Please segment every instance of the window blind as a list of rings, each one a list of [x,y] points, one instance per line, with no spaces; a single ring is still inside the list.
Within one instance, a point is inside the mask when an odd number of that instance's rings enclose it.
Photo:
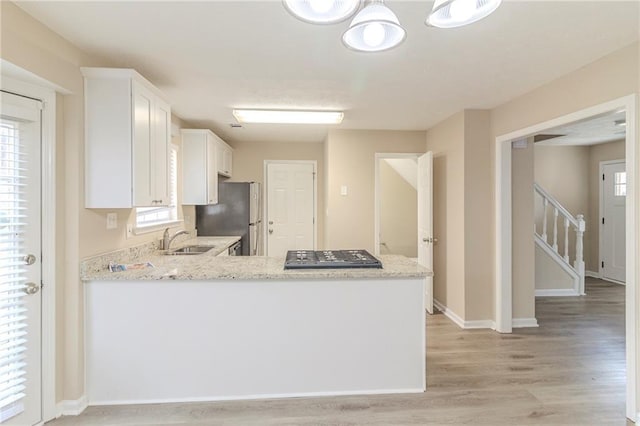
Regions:
[[[23,400],[25,396],[26,368],[27,318],[26,297],[25,289],[27,278],[23,258],[25,251],[26,212],[27,168],[26,148],[21,144],[18,122],[2,120],[0,124],[0,423],[24,411]]]

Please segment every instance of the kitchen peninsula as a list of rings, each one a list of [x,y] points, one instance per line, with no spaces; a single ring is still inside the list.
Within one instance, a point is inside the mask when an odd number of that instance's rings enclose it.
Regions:
[[[213,249],[203,254],[190,256],[168,256],[147,247],[86,259],[82,268],[86,300],[85,340],[86,345],[87,394],[89,405],[267,398],[302,396],[421,392],[425,390],[425,330],[424,279],[430,272],[403,256],[381,256],[383,269],[283,270],[284,258],[260,257],[223,257],[215,256],[236,240],[201,237],[183,244],[213,245]],[[125,262],[150,262],[156,267],[110,273],[105,265],[114,260]]]

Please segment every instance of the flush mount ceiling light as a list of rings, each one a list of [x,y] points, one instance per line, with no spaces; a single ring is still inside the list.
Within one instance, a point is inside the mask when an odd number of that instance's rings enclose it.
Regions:
[[[436,0],[431,13],[428,17],[425,23],[430,26],[442,28],[452,28],[467,25],[477,21],[489,15],[498,8],[502,0]]]
[[[361,0],[283,0],[283,4],[288,11],[297,18],[308,23],[321,24],[331,24],[343,21],[352,16],[360,6]]]
[[[289,110],[269,110],[247,109],[233,109],[233,116],[241,123],[255,123],[278,124],[341,124],[345,113],[336,111],[311,111]]]
[[[355,50],[365,52],[377,52],[387,50],[397,46],[406,38],[406,32],[400,25],[398,18],[389,8],[384,5],[382,0],[372,0],[369,4],[362,9],[354,18],[349,28],[343,35],[342,39],[344,44],[348,47]]]

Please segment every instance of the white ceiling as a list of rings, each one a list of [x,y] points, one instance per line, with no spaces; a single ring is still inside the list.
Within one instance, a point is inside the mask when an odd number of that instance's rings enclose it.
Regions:
[[[541,133],[548,135],[563,135],[557,137],[536,143],[536,145],[560,146],[563,145],[592,145],[620,140],[625,138],[626,131],[626,127],[618,125],[616,122],[625,122],[625,111],[612,111],[612,112],[593,117],[588,119],[549,129]]]
[[[339,41],[349,22],[326,26],[311,25],[297,20],[286,12],[280,1],[266,1],[152,2],[147,1],[97,2],[18,1],[21,8],[88,53],[108,59],[110,65],[135,68],[165,93],[175,113],[195,126],[210,128],[229,141],[270,141],[317,142],[324,139],[329,126],[276,125],[247,125],[241,130],[231,129],[233,107],[268,108],[337,109],[346,111],[344,122],[336,127],[346,129],[424,130],[464,108],[492,108],[638,40],[638,1],[506,1],[492,16],[467,27],[446,30],[427,27],[423,22],[433,3],[429,1],[386,1],[407,31],[407,41],[389,52],[363,54],[346,49]]]

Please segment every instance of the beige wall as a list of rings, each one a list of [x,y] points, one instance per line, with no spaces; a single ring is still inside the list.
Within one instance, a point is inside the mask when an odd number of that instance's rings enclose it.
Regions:
[[[598,273],[599,268],[599,231],[600,227],[599,208],[600,175],[599,170],[599,162],[625,158],[625,143],[623,139],[622,141],[586,146],[535,146],[535,181],[541,185],[575,216],[583,213],[586,223],[586,230],[584,236],[584,250],[585,270]],[[564,253],[564,237],[562,223],[558,221],[559,233],[558,244],[560,253]],[[542,228],[541,206],[536,205],[536,224],[540,233]],[[552,234],[552,211],[548,209],[548,233],[550,239]],[[574,244],[570,243],[569,248],[570,259],[575,259],[575,249]],[[572,232],[569,239],[575,238]]]
[[[426,150],[433,152],[433,217],[434,237],[438,239],[438,243],[434,245],[434,278],[434,298],[464,319],[465,295],[465,275],[463,266],[465,261],[464,234],[464,112],[460,112],[428,130],[426,134]]]
[[[535,248],[535,290],[566,290],[575,288],[573,279],[557,262],[542,249],[536,245]]]
[[[318,249],[324,248],[324,211],[325,199],[324,195],[325,177],[324,143],[278,143],[274,142],[264,143],[255,143],[238,142],[231,144],[234,148],[233,157],[233,175],[231,181],[239,182],[252,181],[264,183],[264,160],[312,160],[317,162],[317,197],[318,201],[317,212],[318,225],[317,230],[318,240],[317,245]]]
[[[487,286],[491,286],[493,281],[493,265],[491,255],[490,243],[493,238],[493,223],[492,208],[486,202],[493,186],[491,171],[486,165],[491,161],[490,154],[490,112],[483,110],[465,110],[464,127],[465,148],[464,159],[464,189],[465,217],[464,222],[465,254],[464,258],[465,274],[465,305],[464,320],[484,320],[493,316],[494,306],[492,294],[486,291]]]
[[[534,153],[532,141],[528,141],[526,149],[512,149],[512,163],[513,177],[512,182],[513,188],[528,188],[524,190],[512,190],[512,201],[513,205],[512,216],[512,228],[514,235],[512,246],[514,278],[516,273],[523,282],[513,286],[513,314],[515,318],[535,318],[535,246],[533,233],[534,211],[533,183],[534,177],[533,159]],[[525,227],[530,231],[526,234],[522,234],[515,237],[515,231]]]
[[[332,130],[328,133],[326,151],[327,194],[325,232],[326,236],[325,243],[326,248],[362,248],[374,253],[374,236],[375,230],[374,217],[375,153],[423,153],[425,149],[424,142],[425,132],[415,131],[336,130]],[[344,184],[348,189],[348,196],[340,196],[340,188]]]
[[[588,202],[588,214],[591,219],[586,224],[586,231],[589,235],[588,246],[585,242],[585,258],[586,270],[597,273],[599,270],[600,257],[599,252],[599,240],[600,220],[599,216],[600,194],[600,162],[612,160],[625,159],[625,140],[591,146],[589,151],[588,174],[589,199]]]
[[[493,315],[493,300],[485,290],[492,280],[492,264],[487,261],[490,251],[492,211],[486,200],[488,191],[492,184],[490,169],[485,166],[489,159],[489,111],[479,110],[466,110],[449,118],[426,132],[426,148],[434,154],[433,177],[433,206],[434,235],[439,241],[434,246],[434,298],[466,321],[487,319]]]
[[[636,43],[611,54],[496,108],[491,111],[491,163],[487,165],[495,176],[495,141],[496,137],[605,102],[638,92],[639,84],[639,75],[638,61],[639,45]],[[533,252],[525,251],[513,257],[513,283],[514,287],[513,312],[515,318],[523,318],[530,314],[528,302],[519,300],[521,296],[528,298],[534,286],[533,277],[529,268],[518,266],[527,263],[533,264]],[[531,234],[532,222],[513,226],[513,242],[527,240]],[[531,191],[531,182],[521,178],[519,185],[514,184],[512,190],[514,194],[523,191]],[[514,181],[522,171],[528,173],[527,169],[513,168]],[[492,189],[486,203],[494,204],[494,195]],[[494,289],[492,285],[483,290],[493,295]],[[495,248],[495,241],[491,240],[491,245]],[[493,254],[488,260],[494,262]],[[533,155],[529,161],[533,162]]]
[[[380,254],[398,254],[413,258],[417,258],[417,190],[396,172],[384,159],[379,159],[380,216],[380,242],[385,244],[380,246]],[[417,164],[412,159],[405,159],[411,166],[417,168]]]
[[[589,160],[590,146],[541,146],[535,143],[534,150],[534,180],[556,199],[575,217],[579,214],[583,214],[587,225],[598,218],[592,218],[589,214]],[[535,196],[535,222],[539,233],[541,233],[543,220],[541,198]],[[584,234],[584,257],[587,271],[591,269],[588,263],[590,247],[590,241],[593,236],[588,228]],[[560,254],[564,253],[564,222],[560,216],[558,222],[558,248]],[[548,240],[551,244],[553,237],[553,209],[550,205],[547,209],[547,228]],[[569,236],[569,256],[572,262],[575,258],[575,233],[570,229]]]

